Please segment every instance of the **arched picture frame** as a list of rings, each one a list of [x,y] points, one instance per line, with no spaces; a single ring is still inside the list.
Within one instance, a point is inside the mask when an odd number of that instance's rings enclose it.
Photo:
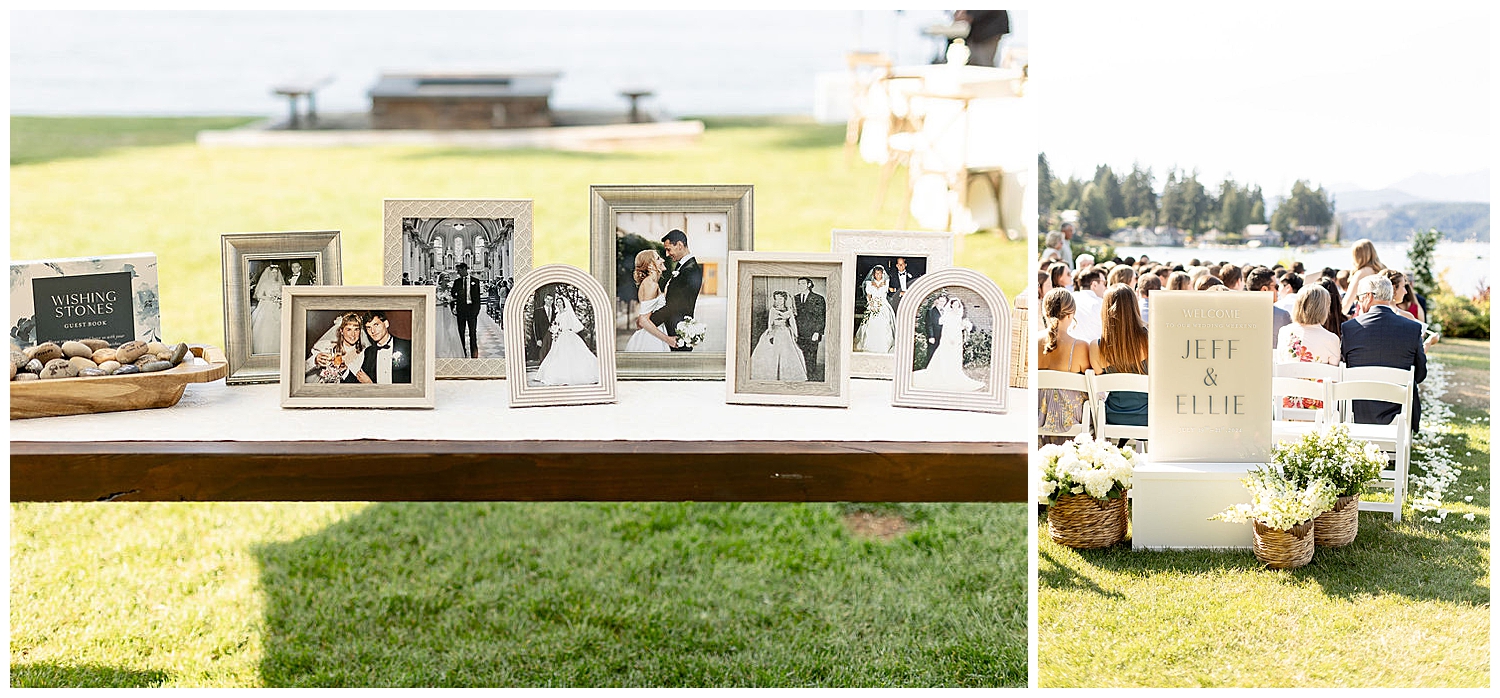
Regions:
[[[896,406],[1006,413],[1007,407],[1011,331],[1009,306],[1003,293],[989,277],[971,269],[951,268],[933,272],[919,279],[908,291],[909,302],[898,307],[896,359],[892,405]]]
[[[613,307],[610,297],[601,284],[585,271],[566,264],[544,265],[518,278],[504,313],[506,345],[515,349],[505,355],[511,407],[614,403],[616,399],[615,339],[612,325]]]

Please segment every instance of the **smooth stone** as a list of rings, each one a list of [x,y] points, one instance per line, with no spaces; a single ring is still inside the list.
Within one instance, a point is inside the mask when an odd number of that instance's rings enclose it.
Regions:
[[[112,348],[106,347],[97,350],[92,354],[91,359],[97,364],[103,364],[104,362],[114,360],[117,352]]]
[[[112,375],[126,375],[140,373],[140,368],[133,364],[127,364],[121,366],[114,371]]]
[[[145,364],[160,360],[153,355],[147,354],[140,357],[133,362],[134,365],[138,367],[143,367]]]
[[[159,341],[152,341],[147,344],[147,352],[153,354],[159,354],[160,352],[167,351],[168,347],[163,343]]]
[[[108,373],[98,368],[87,368],[79,371],[79,377],[97,377],[110,375]]]
[[[31,381],[38,380],[39,376],[34,373],[18,373],[14,379],[17,382]]]
[[[179,364],[186,358],[189,352],[189,346],[185,343],[179,343],[174,347],[168,360],[172,362],[174,365]]]
[[[139,341],[132,341],[124,344],[117,348],[116,353],[116,359],[123,364],[132,363],[148,352],[147,344]]]
[[[76,372],[80,372],[85,369],[92,368],[97,368],[97,364],[88,358],[80,357],[73,357],[68,360],[71,366],[72,365]]]
[[[88,346],[95,351],[111,346],[106,340],[90,338],[92,339],[84,339],[79,341]]]
[[[14,380],[18,372],[16,365],[13,363],[10,364],[9,380]]]
[[[94,351],[85,344],[78,341],[67,341],[62,344],[61,348],[65,357],[91,357]]]
[[[146,363],[146,364],[140,367],[141,372],[149,373],[154,372],[158,372],[172,368],[173,364],[169,361],[159,360]]]
[[[47,342],[32,348],[29,352],[29,357],[40,361],[44,363],[63,357],[63,350],[56,344],[51,342]]]
[[[13,350],[11,353],[11,363],[18,368],[24,366],[29,360],[23,352]]]
[[[50,379],[75,377],[78,371],[68,360],[60,359],[53,359],[46,364],[40,373],[40,377],[44,379]]]
[[[24,371],[33,374],[39,374],[45,366],[39,359],[32,359],[21,369]]]
[[[122,366],[118,361],[109,360],[111,361],[106,361],[99,364],[99,368],[109,374],[115,373]]]

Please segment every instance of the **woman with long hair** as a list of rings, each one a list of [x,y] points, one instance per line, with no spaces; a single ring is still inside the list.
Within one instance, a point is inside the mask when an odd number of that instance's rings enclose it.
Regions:
[[[330,335],[326,334],[315,343],[306,364],[308,380],[323,383],[350,383],[369,382],[368,376],[364,382],[360,380],[364,349],[369,344],[363,333],[363,316],[358,312],[348,312],[338,316]]]
[[[1393,293],[1391,307],[1403,317],[1425,323],[1425,319],[1421,314],[1420,305],[1416,303],[1408,281],[1403,273],[1394,269],[1388,268],[1379,273],[1391,282]],[[1414,305],[1416,313],[1412,311]]]
[[[1052,370],[1073,373],[1082,373],[1090,367],[1088,345],[1072,337],[1068,332],[1074,321],[1077,306],[1071,294],[1066,288],[1053,288],[1042,300],[1042,316],[1045,333],[1036,340],[1037,367],[1042,370]],[[1059,389],[1038,390],[1038,426],[1049,431],[1066,431],[1082,421],[1084,405],[1088,396],[1082,391]],[[1043,436],[1043,443],[1062,443],[1064,438]]]
[[[1366,276],[1384,271],[1386,267],[1380,261],[1373,242],[1368,239],[1362,239],[1355,242],[1352,251],[1354,271],[1350,273],[1347,288],[1356,290],[1360,281]],[[1358,314],[1358,308],[1355,302],[1356,294],[1350,293],[1345,297],[1343,310],[1345,314],[1351,317]]]
[[[1341,295],[1335,278],[1331,276],[1323,276],[1318,283],[1329,295],[1330,301],[1329,312],[1322,325],[1326,329],[1338,337],[1342,338],[1342,325],[1349,318],[1343,313]]]
[[[1119,373],[1146,374],[1149,343],[1147,329],[1141,319],[1136,294],[1129,286],[1118,284],[1106,289],[1102,309],[1102,329],[1101,338],[1089,344],[1089,362],[1096,370],[1104,374]],[[1134,391],[1112,391],[1105,400],[1106,424],[1147,426],[1148,395]]]
[[[658,280],[666,268],[664,260],[654,249],[646,249],[637,254],[632,278],[638,287],[638,306],[633,318],[637,330],[629,339],[623,351],[630,352],[666,352],[677,345],[677,338],[668,335],[664,328],[650,321],[652,313],[665,306],[665,296],[660,289]]]
[[[1073,273],[1066,263],[1057,262],[1048,267],[1048,271],[1050,278],[1052,287],[1055,289],[1071,290],[1073,279]]]
[[[1183,290],[1192,290],[1192,277],[1186,272],[1179,271],[1171,273],[1168,279],[1167,289],[1172,291]]]

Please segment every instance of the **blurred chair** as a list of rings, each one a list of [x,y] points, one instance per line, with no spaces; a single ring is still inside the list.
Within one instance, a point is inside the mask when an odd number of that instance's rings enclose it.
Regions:
[[[888,56],[875,52],[850,52],[846,56],[851,86],[848,121],[846,127],[845,153],[846,165],[850,164],[856,151],[867,120],[871,118],[870,92],[879,81],[890,75],[892,63]]]
[[[1026,388],[1028,384],[1030,344],[1029,337],[1029,308],[1018,305],[1011,310],[1011,352],[1009,385],[1014,388]],[[1022,299],[1016,298],[1017,303]]]

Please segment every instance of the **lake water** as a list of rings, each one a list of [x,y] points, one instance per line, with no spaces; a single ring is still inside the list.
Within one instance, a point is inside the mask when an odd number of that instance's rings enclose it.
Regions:
[[[1217,262],[1228,261],[1238,264],[1253,263],[1271,266],[1280,261],[1301,261],[1308,270],[1319,270],[1326,266],[1336,269],[1349,269],[1354,265],[1350,247],[1337,248],[1303,249],[1273,247],[1251,248],[1205,248],[1137,247],[1116,247],[1116,255],[1121,257],[1146,255],[1155,260],[1168,260],[1185,264],[1193,258]],[[1489,283],[1491,256],[1489,242],[1456,242],[1440,241],[1434,254],[1433,273],[1444,277],[1457,293],[1468,296],[1474,295],[1480,283]],[[1388,266],[1408,272],[1411,268],[1407,253],[1410,243],[1376,243],[1378,257]]]
[[[11,109],[13,114],[221,114],[282,115],[286,99],[270,94],[270,86],[303,75],[333,75],[336,81],[318,93],[319,108],[328,111],[367,111],[367,90],[387,70],[561,70],[552,104],[560,109],[625,109],[619,90],[642,86],[657,93],[642,105],[676,114],[811,114],[817,72],[845,70],[844,53],[858,48],[894,54],[897,64],[927,64],[937,51],[937,41],[920,35],[921,27],[946,21],[943,11],[848,11],[830,12],[518,12],[14,12],[11,16]],[[1018,38],[1026,35],[1025,13],[1012,11],[1012,27]]]

